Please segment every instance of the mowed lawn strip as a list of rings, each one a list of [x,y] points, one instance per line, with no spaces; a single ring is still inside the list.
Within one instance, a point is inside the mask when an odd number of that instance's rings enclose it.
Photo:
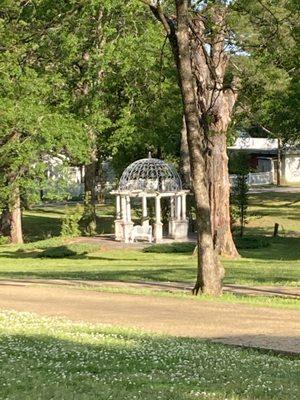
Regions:
[[[102,251],[101,248],[91,250],[89,245],[78,244],[71,247],[72,252],[78,247],[78,253],[64,258],[39,258],[40,249],[32,248],[32,244],[21,246],[0,246],[0,279],[6,279],[23,278],[101,280],[142,281],[152,281],[193,282],[196,274],[196,257],[191,254],[170,253],[145,253],[131,249]],[[253,285],[273,285],[300,286],[300,258],[298,258],[300,239],[290,238],[283,238],[273,241],[270,247],[262,249],[252,249],[240,251],[244,257],[237,260],[222,260],[227,272],[223,283]],[[63,244],[57,241],[52,247],[61,246],[68,248],[68,244]],[[282,247],[287,253],[281,252]]]
[[[63,399],[68,400],[101,399],[144,399],[182,400],[199,399],[233,400],[246,399],[298,399],[300,395],[300,360],[254,350],[240,349],[193,339],[151,335],[135,330],[127,330],[83,323],[76,323],[61,319],[41,317],[33,314],[12,312],[0,312],[0,352],[1,356],[0,375],[1,398],[29,400],[36,399]]]

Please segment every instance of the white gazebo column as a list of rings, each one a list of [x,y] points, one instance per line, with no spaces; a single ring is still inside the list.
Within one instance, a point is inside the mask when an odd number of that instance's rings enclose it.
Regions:
[[[117,220],[121,219],[121,200],[120,195],[117,195],[116,198],[116,218]]]
[[[126,199],[124,195],[122,195],[121,198],[121,217],[124,223],[127,222],[126,204]]]
[[[126,195],[123,199],[122,209],[123,215],[123,236],[125,243],[129,243],[131,238],[131,233],[133,226],[133,224],[131,220],[131,211],[130,196]]]
[[[186,192],[179,192],[176,196],[176,208],[175,219],[173,222],[173,229],[171,237],[176,240],[187,240],[188,236],[188,220],[186,217]]]
[[[176,220],[181,220],[181,196],[176,196]]]
[[[173,235],[174,229],[175,211],[175,198],[176,197],[172,196],[170,198],[170,211],[169,228],[169,236],[172,237]]]
[[[126,217],[127,222],[131,222],[131,208],[130,197],[128,196],[126,196],[126,211],[127,219]]]
[[[147,209],[147,199],[146,195],[143,195],[142,198],[142,226],[144,227],[148,227],[149,225],[149,221]]]
[[[161,242],[163,237],[162,232],[163,225],[161,221],[161,208],[160,197],[158,194],[155,198],[155,215],[154,234],[155,242]]]
[[[114,221],[115,225],[115,239],[120,241],[123,240],[123,223],[121,211],[121,197],[118,193],[116,196],[116,220]]]
[[[182,216],[182,220],[186,220],[186,194],[182,194],[181,200]]]

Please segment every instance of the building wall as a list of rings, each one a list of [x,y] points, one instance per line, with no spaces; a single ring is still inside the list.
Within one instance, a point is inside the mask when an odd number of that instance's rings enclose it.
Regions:
[[[300,154],[294,155],[296,154],[287,154],[283,156],[282,167],[282,177],[288,184],[288,182],[293,183],[300,183]]]

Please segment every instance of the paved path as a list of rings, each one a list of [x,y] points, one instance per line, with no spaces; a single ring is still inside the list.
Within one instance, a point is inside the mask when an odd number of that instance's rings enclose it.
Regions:
[[[282,310],[266,308],[258,308],[242,305],[200,301],[185,299],[105,293],[78,290],[73,288],[38,286],[23,286],[10,284],[0,286],[0,308],[34,312],[44,315],[55,316],[63,316],[73,320],[78,320],[123,326],[135,327],[151,331],[173,335],[205,338],[230,344],[258,347],[300,354],[300,312],[292,310]]]

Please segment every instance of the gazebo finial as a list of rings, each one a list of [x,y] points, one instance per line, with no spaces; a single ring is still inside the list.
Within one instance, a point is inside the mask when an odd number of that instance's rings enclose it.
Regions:
[[[151,159],[152,157],[151,151],[149,151],[148,154],[148,158]]]

